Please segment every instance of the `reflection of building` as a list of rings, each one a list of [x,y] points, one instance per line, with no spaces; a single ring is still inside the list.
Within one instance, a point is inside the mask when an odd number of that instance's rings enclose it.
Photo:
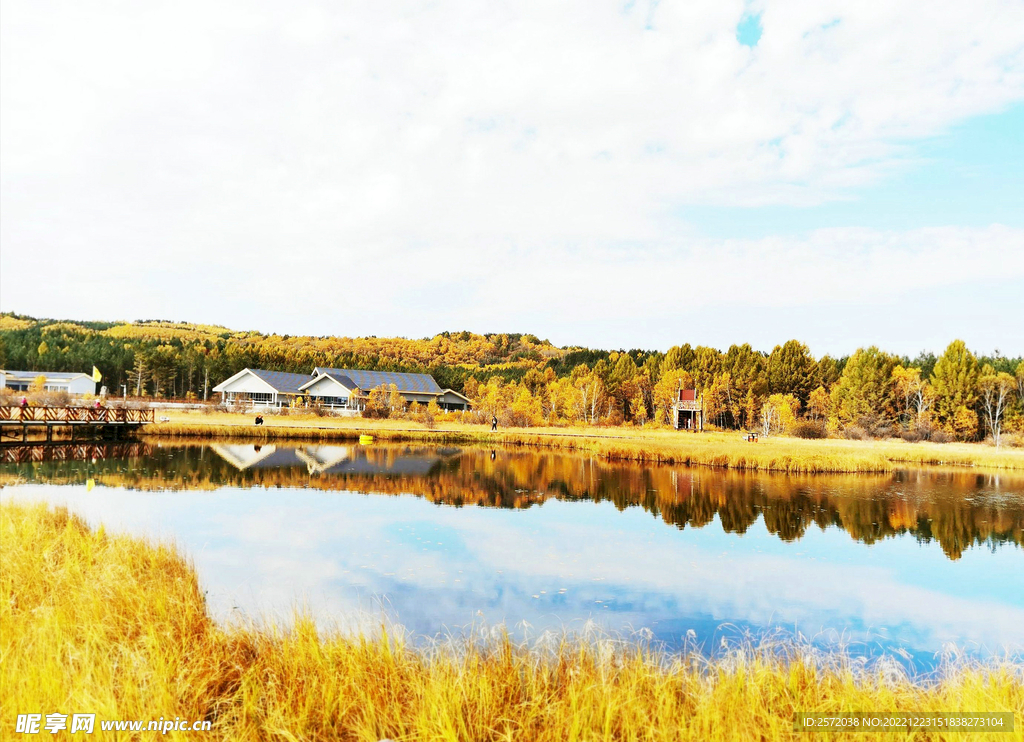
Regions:
[[[351,458],[339,462],[321,472],[330,475],[379,475],[402,476],[426,476],[442,461],[441,457],[435,453],[420,452],[416,453],[398,452],[376,449],[358,450]]]
[[[275,469],[301,469],[311,475],[428,475],[443,458],[438,451],[426,449],[419,450],[320,445],[312,445],[293,447],[275,445],[243,444],[213,444],[211,449],[232,466],[240,471],[249,471]]]
[[[213,391],[222,394],[222,403],[269,407],[290,406],[298,402],[313,402],[333,409],[357,411],[364,408],[370,391],[379,387],[389,388],[393,385],[408,404],[427,404],[433,400],[444,410],[465,410],[470,408],[470,399],[451,389],[442,389],[430,374],[322,368],[318,367],[309,375],[246,368],[216,386]]]
[[[322,473],[340,464],[351,457],[353,451],[351,447],[322,445],[324,446],[306,446],[295,450],[296,456],[301,460],[306,463],[309,473]]]
[[[676,429],[697,430],[703,430],[703,403],[702,396],[699,398],[695,389],[683,389],[679,388],[677,398],[672,406],[673,424]]]
[[[37,379],[44,378],[43,390],[51,392],[66,392],[73,395],[95,394],[97,384],[89,374],[70,372],[28,371],[0,370],[0,389],[9,389],[13,391],[27,392]]]
[[[242,470],[292,467],[300,463],[295,453],[295,449],[287,448],[280,448],[274,445],[230,444],[215,444],[210,447],[222,458],[237,469]]]

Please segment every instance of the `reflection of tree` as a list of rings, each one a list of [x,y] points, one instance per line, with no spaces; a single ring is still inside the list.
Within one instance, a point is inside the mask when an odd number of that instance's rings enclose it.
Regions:
[[[809,527],[839,527],[866,544],[909,533],[923,543],[935,540],[952,560],[974,545],[1024,544],[1024,500],[1019,495],[1023,481],[969,471],[939,470],[899,471],[893,474],[791,475],[729,470],[698,470],[664,466],[640,466],[566,454],[503,450],[492,460],[489,449],[444,449],[410,446],[355,447],[334,467],[311,473],[309,458],[284,447],[271,465],[239,470],[205,446],[163,446],[138,459],[113,459],[90,462],[55,461],[0,467],[0,484],[17,480],[73,483],[92,478],[106,485],[142,489],[212,489],[220,487],[296,487],[389,494],[414,494],[443,505],[525,508],[552,498],[611,503],[619,509],[640,506],[676,527],[704,527],[717,517],[725,532],[743,534],[761,518],[767,531],[786,541],[800,539]]]

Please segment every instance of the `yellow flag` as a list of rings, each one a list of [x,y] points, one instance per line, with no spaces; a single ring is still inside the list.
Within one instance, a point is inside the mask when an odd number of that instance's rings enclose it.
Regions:
[[[94,382],[99,382],[103,379],[101,373],[98,368],[94,366],[92,372],[92,377]]]

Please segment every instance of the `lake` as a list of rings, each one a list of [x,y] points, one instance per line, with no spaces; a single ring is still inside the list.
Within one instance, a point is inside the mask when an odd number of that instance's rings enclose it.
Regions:
[[[137,444],[95,447],[64,460],[0,464],[4,499],[62,504],[107,529],[173,541],[194,564],[218,620],[287,619],[302,606],[325,625],[368,630],[385,618],[424,638],[505,623],[518,636],[534,637],[544,630],[581,630],[590,623],[620,635],[646,630],[671,649],[693,643],[709,653],[743,639],[778,632],[871,658],[886,653],[913,667],[928,668],[953,650],[980,657],[1023,651],[1024,639],[1024,477],[962,469],[910,469],[882,475],[790,475],[609,462],[589,456],[520,449],[402,445],[258,445],[228,442],[202,445]]]

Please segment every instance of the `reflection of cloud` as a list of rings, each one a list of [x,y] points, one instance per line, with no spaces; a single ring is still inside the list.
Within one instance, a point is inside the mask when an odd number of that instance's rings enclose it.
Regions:
[[[528,621],[536,627],[559,626],[592,616],[610,628],[649,626],[678,634],[693,626],[706,633],[720,621],[750,627],[795,626],[812,635],[825,627],[857,633],[886,626],[891,637],[919,651],[935,651],[943,641],[975,642],[994,649],[1006,644],[1024,645],[1024,608],[1019,597],[991,591],[978,595],[956,594],[965,579],[985,575],[986,584],[1012,583],[1020,565],[982,550],[971,563],[948,561],[938,550],[921,551],[907,538],[869,547],[853,543],[838,529],[810,533],[798,544],[781,544],[758,523],[742,537],[723,533],[717,524],[679,532],[636,508],[619,512],[611,504],[551,502],[527,511],[439,507],[422,499],[296,490],[282,492],[257,489],[144,494],[101,488],[27,486],[7,488],[7,497],[66,503],[91,521],[136,533],[172,537],[194,561],[217,616],[229,617],[235,605],[249,615],[287,616],[294,605],[303,603],[330,619],[377,612],[384,597],[394,617],[414,631],[427,633],[470,623],[479,609],[489,623]],[[895,570],[893,563],[916,560],[928,565],[928,574]]]

